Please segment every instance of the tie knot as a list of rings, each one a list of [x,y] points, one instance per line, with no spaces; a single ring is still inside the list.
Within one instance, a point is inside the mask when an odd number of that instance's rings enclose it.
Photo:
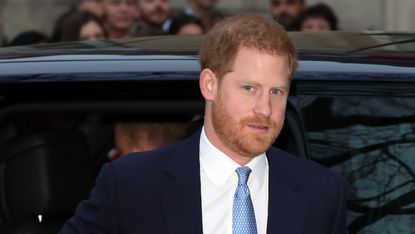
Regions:
[[[238,175],[239,180],[238,184],[240,185],[244,185],[248,183],[247,182],[249,176],[251,172],[251,170],[250,168],[246,166],[242,166],[242,167],[237,168],[236,171]]]

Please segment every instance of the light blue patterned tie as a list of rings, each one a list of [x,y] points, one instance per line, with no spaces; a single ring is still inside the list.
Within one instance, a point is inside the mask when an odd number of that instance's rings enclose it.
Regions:
[[[257,229],[254,211],[253,205],[252,203],[249,189],[247,185],[247,181],[252,169],[248,167],[244,166],[236,169],[239,179],[238,185],[235,193],[233,207],[233,213],[232,234],[257,234]]]

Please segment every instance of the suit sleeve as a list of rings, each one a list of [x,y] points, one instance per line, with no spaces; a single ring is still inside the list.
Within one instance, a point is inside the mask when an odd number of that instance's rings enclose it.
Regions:
[[[76,209],[74,216],[67,221],[59,233],[62,234],[80,234],[109,233],[113,234],[118,233],[118,229],[117,200],[117,191],[114,172],[113,168],[111,164],[105,164],[97,178],[95,186],[92,190],[89,199],[81,202]]]
[[[340,178],[339,180],[338,187],[337,191],[338,191],[337,201],[338,201],[336,210],[336,214],[333,221],[333,227],[331,233],[332,234],[347,234],[347,223],[346,219],[347,211],[347,200],[345,188],[344,180]]]

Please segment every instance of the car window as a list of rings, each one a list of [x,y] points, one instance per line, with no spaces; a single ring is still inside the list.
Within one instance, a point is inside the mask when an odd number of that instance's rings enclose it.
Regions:
[[[316,82],[313,88],[304,86],[300,98],[304,116],[307,133],[309,156],[314,160],[330,168],[336,172],[344,176],[348,192],[348,220],[350,233],[375,233],[379,234],[394,233],[412,233],[415,222],[415,97],[415,85],[406,83],[381,84],[382,82],[366,84],[362,82],[357,84],[352,82],[336,83],[320,83]]]

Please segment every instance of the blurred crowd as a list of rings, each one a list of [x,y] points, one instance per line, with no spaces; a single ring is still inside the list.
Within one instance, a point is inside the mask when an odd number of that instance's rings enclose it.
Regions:
[[[174,13],[169,0],[75,0],[69,9],[58,18],[54,25],[52,34],[49,36],[37,31],[26,31],[19,34],[8,43],[2,38],[3,45],[14,46],[50,42],[60,42],[84,40],[117,39],[116,38],[148,36],[171,35],[192,35],[203,34],[226,15],[217,8],[217,0],[186,0],[185,8]],[[270,16],[280,23],[289,31],[318,31],[337,30],[337,17],[331,8],[324,3],[308,6],[305,0],[270,0]]]

